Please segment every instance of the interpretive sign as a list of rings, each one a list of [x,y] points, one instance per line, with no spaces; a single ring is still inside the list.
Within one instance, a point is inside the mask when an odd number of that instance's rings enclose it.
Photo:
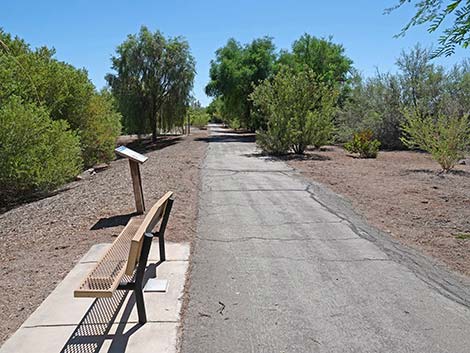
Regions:
[[[143,214],[145,210],[144,198],[140,170],[139,165],[147,161],[148,157],[145,156],[135,151],[124,146],[120,146],[114,150],[117,154],[128,159],[129,163],[132,181],[136,207],[137,213]]]
[[[142,164],[143,163],[147,161],[148,157],[145,156],[125,146],[120,146],[114,150],[119,155],[123,157],[128,158]]]

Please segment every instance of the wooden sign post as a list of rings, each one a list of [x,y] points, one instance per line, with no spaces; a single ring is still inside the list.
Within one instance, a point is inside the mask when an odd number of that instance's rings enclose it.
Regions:
[[[146,162],[148,158],[143,155],[124,146],[120,146],[114,150],[117,154],[128,159],[129,163],[132,181],[135,200],[136,208],[137,213],[143,214],[145,210],[144,198],[140,170],[140,165]]]

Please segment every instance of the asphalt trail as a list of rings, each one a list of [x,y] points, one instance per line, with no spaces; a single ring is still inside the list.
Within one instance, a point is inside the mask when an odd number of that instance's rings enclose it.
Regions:
[[[189,305],[183,327],[182,353],[265,352],[421,352],[427,353],[470,352],[470,292],[467,280],[447,272],[425,257],[401,246],[368,226],[348,208],[347,203],[321,186],[307,182],[284,163],[259,156],[251,139],[213,127],[202,174],[197,237],[193,251]]]

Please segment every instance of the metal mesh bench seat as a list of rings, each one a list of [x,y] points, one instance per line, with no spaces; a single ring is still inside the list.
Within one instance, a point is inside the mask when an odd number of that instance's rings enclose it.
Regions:
[[[142,223],[143,219],[131,219],[124,229],[115,240],[110,248],[98,262],[97,264],[83,281],[79,287],[74,293],[74,297],[111,297],[113,293],[117,288],[125,272],[126,268],[132,240]]]
[[[134,290],[139,316],[139,322],[146,323],[145,310],[143,299],[142,284],[153,236],[159,237],[160,261],[165,261],[164,234],[173,203],[172,192],[167,192],[148,212],[143,219],[131,219],[106,252],[84,279],[73,293],[77,297],[110,298],[116,290]],[[157,232],[152,231],[159,223],[160,227]]]

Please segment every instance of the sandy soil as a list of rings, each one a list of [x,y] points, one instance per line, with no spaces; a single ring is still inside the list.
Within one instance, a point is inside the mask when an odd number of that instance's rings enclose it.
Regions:
[[[82,180],[68,184],[65,188],[53,196],[19,206],[0,215],[0,271],[2,280],[0,284],[0,344],[10,336],[66,275],[74,265],[93,244],[113,241],[133,214],[135,207],[128,163],[124,158],[111,163],[110,168]],[[172,241],[190,241],[195,232],[200,164],[205,154],[207,143],[199,139],[207,136],[207,132],[193,131],[190,137],[165,136],[161,138],[157,144],[133,142],[131,147],[146,154],[150,158],[141,168],[145,201],[148,210],[166,191],[173,190],[175,194],[175,201],[166,234],[166,239]]]
[[[348,154],[339,147],[329,147],[324,151],[309,151],[305,157],[300,159],[289,158],[288,163],[309,178],[324,184],[334,191],[347,197],[352,203],[357,212],[363,215],[373,225],[412,247],[424,250],[428,254],[444,262],[451,268],[470,276],[470,165],[460,165],[451,173],[444,175],[438,175],[439,167],[427,154],[407,151],[380,152],[377,159],[360,159]]]

